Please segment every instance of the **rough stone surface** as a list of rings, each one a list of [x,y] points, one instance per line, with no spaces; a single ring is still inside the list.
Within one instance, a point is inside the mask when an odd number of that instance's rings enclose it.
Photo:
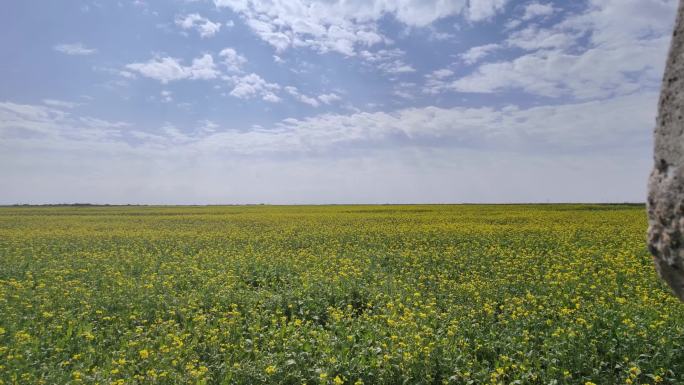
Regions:
[[[654,257],[656,267],[661,277],[670,285],[677,296],[684,301],[684,96],[684,0],[680,0],[675,30],[666,68],[659,105],[659,112],[655,133],[655,141],[654,168],[650,176],[648,201],[649,229],[648,238],[649,248]]]

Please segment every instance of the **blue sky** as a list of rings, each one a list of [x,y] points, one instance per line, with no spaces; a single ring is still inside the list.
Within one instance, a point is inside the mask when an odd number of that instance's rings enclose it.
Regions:
[[[651,139],[661,78],[676,8],[676,0],[521,1],[517,0],[271,0],[79,1],[51,2],[5,1],[0,7],[0,163],[0,204],[65,202],[182,204],[255,203],[390,203],[610,201],[643,201],[651,159]]]

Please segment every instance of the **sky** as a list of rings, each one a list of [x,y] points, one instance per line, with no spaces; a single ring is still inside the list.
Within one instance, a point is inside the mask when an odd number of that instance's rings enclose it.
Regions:
[[[659,90],[677,6],[677,0],[185,0],[56,1],[9,0],[0,5],[0,204],[30,203],[191,204],[233,204],[599,202],[643,202],[652,161],[652,140]]]

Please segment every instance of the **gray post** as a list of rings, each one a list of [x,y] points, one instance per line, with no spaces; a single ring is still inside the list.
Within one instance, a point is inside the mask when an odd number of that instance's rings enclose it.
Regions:
[[[659,113],[655,130],[655,141],[654,168],[650,176],[648,200],[649,231],[648,236],[649,249],[654,257],[655,265],[661,277],[670,285],[677,296],[684,302],[684,92],[684,0],[680,0],[675,28],[663,82],[659,106]]]

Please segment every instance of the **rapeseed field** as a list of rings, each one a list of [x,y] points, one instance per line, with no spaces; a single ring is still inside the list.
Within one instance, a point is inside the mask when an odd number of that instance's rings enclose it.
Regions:
[[[684,384],[684,308],[657,278],[645,245],[646,216],[643,205],[589,205],[420,206],[204,207],[0,207],[0,384],[327,384]]]

